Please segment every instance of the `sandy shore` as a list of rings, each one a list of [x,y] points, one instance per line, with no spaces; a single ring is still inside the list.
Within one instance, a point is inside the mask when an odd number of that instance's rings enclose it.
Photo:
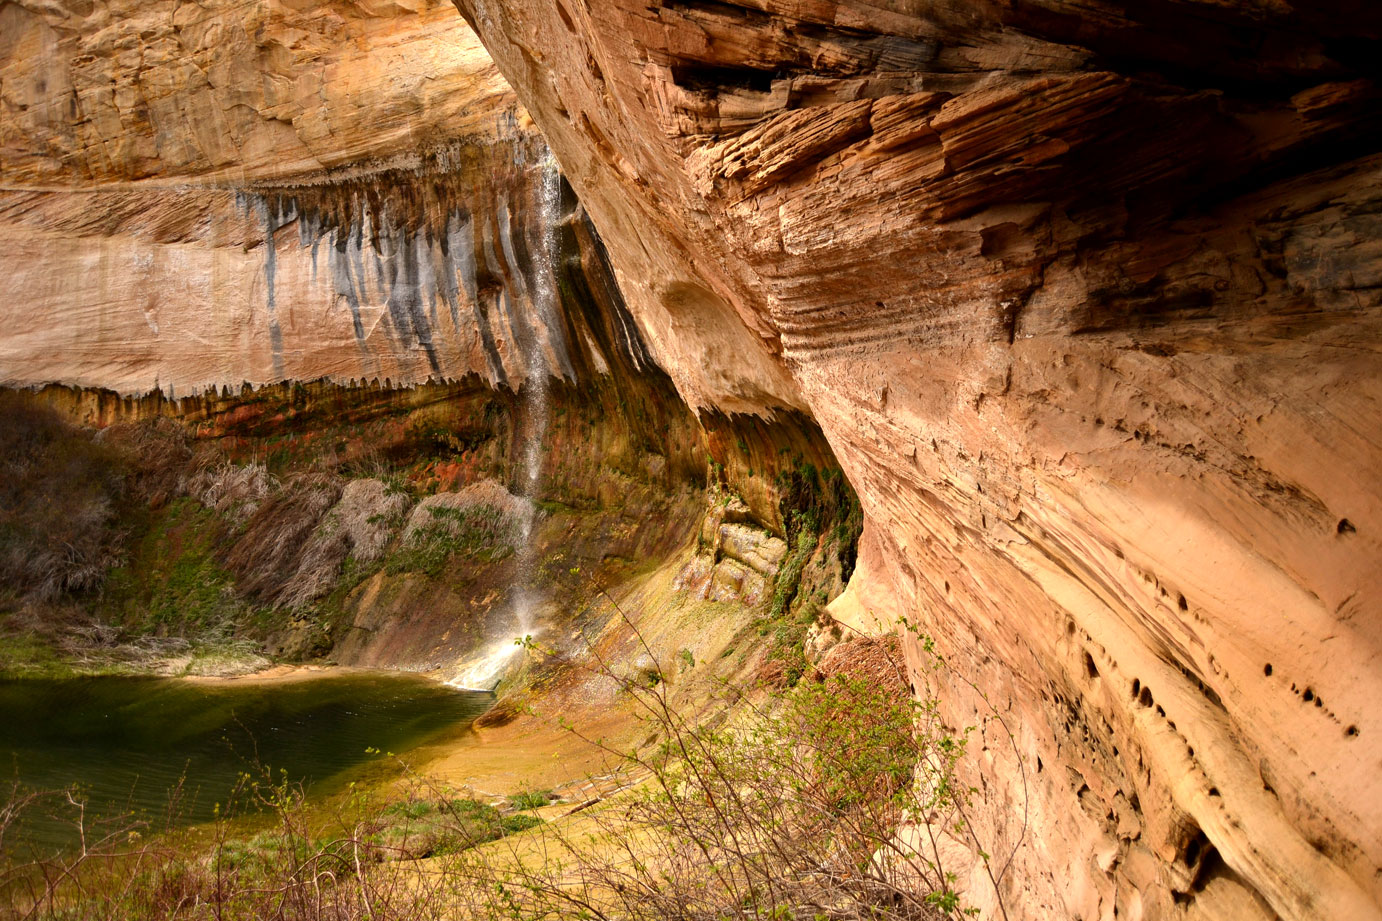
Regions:
[[[470,789],[482,796],[506,795],[521,789],[551,789],[577,784],[589,776],[607,772],[612,758],[600,749],[557,725],[557,719],[524,714],[505,726],[474,730],[459,736],[427,743],[402,755],[420,774]],[[412,675],[442,684],[439,674],[386,669],[312,664],[282,664],[236,675],[186,676],[176,679],[203,685],[227,685],[238,684],[277,685],[332,676],[363,675]],[[626,705],[603,708],[577,708],[582,729],[594,737],[615,738],[626,746],[636,725]]]
[[[311,664],[280,664],[253,671],[237,674],[213,675],[187,675],[175,676],[179,680],[200,684],[283,684],[328,676],[369,675],[412,676],[443,684],[439,675],[433,672],[418,672],[381,668]]]

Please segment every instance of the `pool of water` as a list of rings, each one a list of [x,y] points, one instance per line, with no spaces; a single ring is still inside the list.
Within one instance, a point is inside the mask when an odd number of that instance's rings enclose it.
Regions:
[[[490,694],[459,690],[408,674],[353,672],[269,683],[198,683],[161,678],[105,677],[0,680],[0,781],[18,780],[29,789],[56,789],[78,784],[87,803],[87,815],[116,816],[132,812],[157,826],[167,822],[169,792],[183,782],[177,825],[210,820],[241,774],[284,776],[318,794],[336,790],[382,756],[366,750],[400,753],[464,729],[493,702]],[[60,848],[74,842],[74,826],[58,817],[32,817],[5,835],[4,847]]]

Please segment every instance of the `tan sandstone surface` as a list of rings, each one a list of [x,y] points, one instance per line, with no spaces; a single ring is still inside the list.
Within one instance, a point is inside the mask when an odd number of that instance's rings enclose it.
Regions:
[[[7,3],[0,12],[0,381],[14,386],[58,382],[140,393],[158,389],[177,397],[219,386],[321,378],[406,383],[478,375],[492,383],[521,383],[535,358],[571,377],[571,352],[586,350],[525,281],[563,216],[558,181],[544,144],[470,29],[449,5],[430,0],[347,3]]]
[[[741,409],[804,406],[820,423],[866,507],[860,569],[834,613],[878,628],[903,615],[932,635],[952,667],[948,701],[955,725],[979,725],[984,807],[977,821],[1015,917],[1376,919],[1382,894],[1382,531],[1382,362],[1382,166],[1375,64],[1382,24],[1377,7],[1351,3],[965,3],[750,0],[458,0],[544,133],[610,249],[626,297],[664,364],[692,404]],[[969,895],[990,910],[993,890],[977,863]]]
[[[527,284],[552,228],[552,165],[498,70],[541,128],[606,246],[632,317],[605,291],[603,337],[642,361],[632,321],[690,404],[731,413],[797,408],[817,419],[864,503],[867,525],[851,589],[831,608],[842,621],[880,631],[904,616],[937,639],[953,724],[974,727],[981,807],[975,818],[1012,918],[1357,918],[1382,917],[1382,444],[1382,164],[1376,64],[1382,14],[1364,3],[1071,2],[936,3],[907,0],[459,0],[499,67],[496,72],[452,8],[435,2],[203,4],[23,0],[0,9],[0,381],[189,391],[248,380],[464,377],[514,384],[538,361],[554,373],[599,369],[615,359]],[[589,230],[562,192],[561,244],[598,289],[606,269]],[[976,861],[967,896],[992,915],[993,887]]]

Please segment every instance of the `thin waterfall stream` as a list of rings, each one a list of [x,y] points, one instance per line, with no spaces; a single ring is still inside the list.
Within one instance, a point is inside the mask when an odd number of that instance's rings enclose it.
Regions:
[[[489,690],[495,687],[522,648],[523,641],[541,630],[535,614],[544,600],[537,585],[538,570],[536,530],[544,447],[549,420],[550,378],[554,365],[548,353],[558,354],[548,338],[551,330],[558,328],[559,223],[561,219],[561,172],[550,150],[542,159],[538,209],[540,239],[534,255],[530,292],[536,319],[523,344],[526,378],[520,395],[523,421],[519,476],[515,477],[522,503],[515,557],[515,571],[511,596],[512,636],[503,637],[487,645],[479,657],[466,664],[447,683],[460,688]]]

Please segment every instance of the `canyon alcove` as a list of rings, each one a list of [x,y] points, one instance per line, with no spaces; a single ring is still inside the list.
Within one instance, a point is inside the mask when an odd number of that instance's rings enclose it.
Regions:
[[[0,376],[7,389],[0,527],[4,670],[17,676],[117,669],[187,676],[301,663],[415,671],[466,688],[496,689],[497,703],[455,749],[427,755],[446,781],[498,795],[550,787],[569,824],[628,793],[541,719],[563,715],[628,749],[654,750],[676,734],[635,728],[629,708],[647,692],[685,708],[695,726],[737,725],[713,689],[798,701],[839,674],[893,675],[936,724],[967,738],[951,781],[975,792],[959,831],[920,813],[898,819],[889,842],[941,841],[950,878],[926,909],[1013,918],[1360,919],[1382,917],[1382,410],[1382,108],[1377,69],[1382,11],[1359,3],[1005,3],[496,0],[181,4],[10,0],[0,7]]]

